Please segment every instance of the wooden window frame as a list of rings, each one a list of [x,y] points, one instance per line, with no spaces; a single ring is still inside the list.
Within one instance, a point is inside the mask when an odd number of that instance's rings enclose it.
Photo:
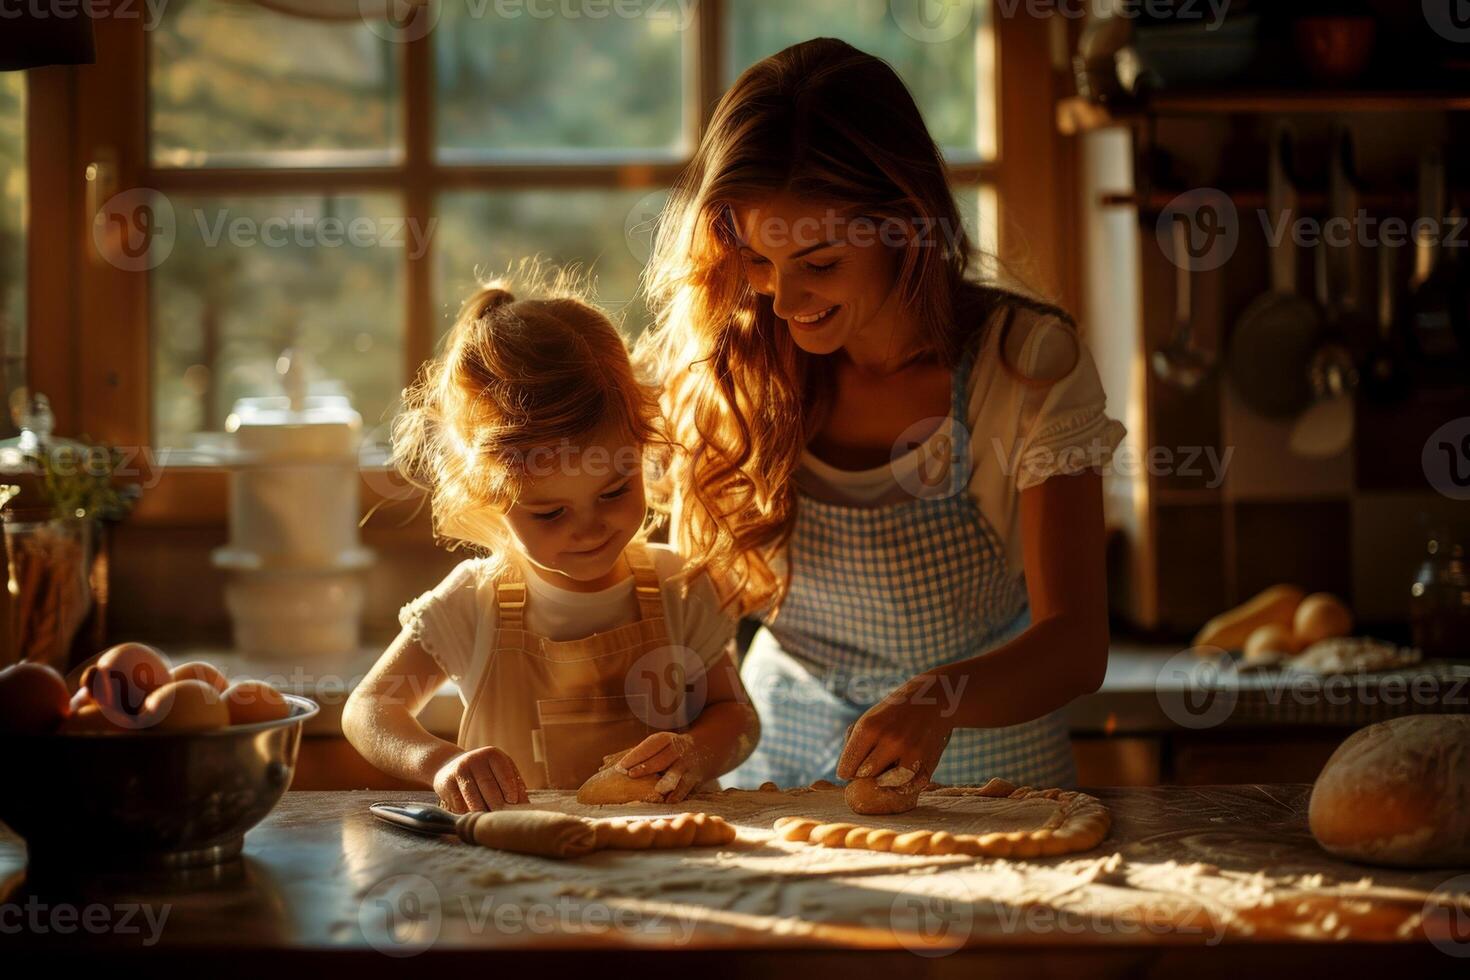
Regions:
[[[429,37],[403,44],[404,157],[391,167],[256,170],[153,167],[147,148],[147,36],[140,19],[96,19],[96,65],[37,69],[28,72],[27,147],[31,212],[28,241],[27,374],[29,385],[51,397],[58,430],[125,448],[132,456],[147,489],[131,519],[134,524],[166,526],[224,526],[227,514],[227,472],[216,466],[170,465],[151,449],[149,273],[120,270],[102,261],[92,244],[86,174],[99,159],[114,167],[116,188],[148,187],[161,191],[275,193],[386,190],[401,194],[406,218],[427,224],[437,192],[446,188],[655,187],[671,183],[688,159],[598,163],[443,165],[433,159],[433,78]],[[1068,303],[1076,295],[1071,244],[1062,234],[1070,177],[1065,144],[1054,130],[1052,111],[1062,80],[1053,56],[1059,24],[1055,17],[1005,16],[993,9],[998,89],[996,159],[951,165],[954,183],[990,185],[998,203],[998,249],[1003,262],[1026,270],[1037,285]],[[724,87],[723,0],[697,0],[695,27],[686,37],[690,84],[686,91],[687,132],[695,145]],[[433,352],[432,248],[419,258],[405,256],[405,378]],[[363,472],[363,511],[381,500],[382,474]]]

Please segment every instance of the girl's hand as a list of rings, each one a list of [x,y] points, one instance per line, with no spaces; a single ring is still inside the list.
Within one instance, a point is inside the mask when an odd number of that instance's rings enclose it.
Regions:
[[[464,752],[456,756],[438,770],[433,779],[433,786],[446,808],[455,813],[494,810],[525,802],[528,798],[524,782],[513,760],[503,751],[490,745]]]
[[[916,774],[913,778],[927,781],[932,775],[952,734],[953,727],[942,702],[931,693],[935,679],[921,675],[905,683],[867,711],[849,729],[847,741],[837,767],[837,774],[842,780],[877,776],[894,767],[903,767]]]
[[[623,755],[616,763],[618,769],[633,777],[639,777],[657,773],[664,773],[655,786],[655,791],[663,794],[666,804],[681,801],[697,786],[704,781],[698,761],[693,738],[686,734],[665,731],[654,733]]]

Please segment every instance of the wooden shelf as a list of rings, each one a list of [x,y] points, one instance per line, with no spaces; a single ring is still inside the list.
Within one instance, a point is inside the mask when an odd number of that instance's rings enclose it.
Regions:
[[[1164,211],[1174,198],[1186,191],[1183,187],[1170,190],[1155,190],[1145,195],[1125,192],[1102,193],[1098,197],[1098,205],[1107,208],[1134,208],[1146,213],[1156,213]],[[1419,206],[1412,190],[1399,193],[1381,193],[1359,194],[1358,205],[1368,211],[1414,214]],[[1267,206],[1267,196],[1264,190],[1247,189],[1228,192],[1230,199],[1239,210],[1264,210]],[[1324,213],[1329,204],[1326,193],[1306,192],[1298,195],[1297,214]],[[1465,193],[1465,189],[1457,188],[1450,192],[1459,197]]]
[[[1439,91],[1308,90],[1297,91],[1230,91],[1162,93],[1133,105],[1112,109],[1079,97],[1062,98],[1056,105],[1056,124],[1059,132],[1068,135],[1116,126],[1130,125],[1153,117],[1320,112],[1358,113],[1470,111],[1470,93]]]

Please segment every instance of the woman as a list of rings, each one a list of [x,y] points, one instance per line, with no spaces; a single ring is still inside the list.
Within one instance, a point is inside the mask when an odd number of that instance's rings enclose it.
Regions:
[[[741,672],[762,719],[762,742],[727,784],[796,784],[885,773],[949,783],[979,783],[994,775],[1031,785],[1066,786],[1076,781],[1061,707],[1102,683],[1108,642],[1100,468],[1124,434],[1106,414],[1097,372],[1070,319],[1061,310],[972,280],[977,252],[964,232],[940,155],[910,95],[890,66],[839,41],[815,38],[748,68],[726,95],[665,213],[647,279],[657,323],[640,344],[640,355],[666,384],[665,408],[681,448],[668,469],[673,541],[688,557],[691,577],[706,567],[733,590],[730,600],[763,620]]]

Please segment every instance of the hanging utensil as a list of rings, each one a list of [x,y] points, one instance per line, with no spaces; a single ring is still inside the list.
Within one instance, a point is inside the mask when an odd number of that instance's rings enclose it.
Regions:
[[[1332,326],[1323,332],[1324,339],[1312,356],[1308,369],[1308,379],[1313,395],[1312,401],[1293,424],[1288,443],[1292,452],[1305,458],[1322,459],[1338,455],[1351,445],[1354,432],[1354,406],[1352,394],[1357,384],[1357,370],[1353,357]],[[1318,301],[1322,309],[1329,311],[1328,324],[1339,319],[1338,306],[1334,303],[1329,271],[1328,243],[1319,241],[1314,258],[1314,266]]]
[[[1362,386],[1365,397],[1374,402],[1387,404],[1399,401],[1408,393],[1409,378],[1405,363],[1404,342],[1396,327],[1395,291],[1397,287],[1396,272],[1399,254],[1397,247],[1380,244],[1378,248],[1378,281],[1377,334],[1374,344],[1365,358],[1361,374]]]
[[[1288,445],[1295,454],[1308,458],[1330,458],[1346,450],[1352,443],[1355,418],[1354,395],[1358,382],[1357,364],[1348,344],[1371,330],[1361,313],[1359,299],[1357,225],[1358,197],[1354,180],[1352,134],[1345,124],[1334,129],[1329,179],[1329,215],[1314,258],[1318,306],[1327,314],[1324,329],[1307,369],[1313,400],[1293,425]],[[1337,223],[1347,223],[1347,241],[1335,241]]]
[[[1293,179],[1293,131],[1283,120],[1273,132],[1268,179],[1268,218],[1281,224],[1280,241],[1270,249],[1270,288],[1250,303],[1234,327],[1227,358],[1227,370],[1233,390],[1249,408],[1268,418],[1294,418],[1312,400],[1308,369],[1321,327],[1321,315],[1314,304],[1296,293],[1296,250],[1291,228],[1296,217],[1297,195]]]
[[[1154,372],[1161,381],[1184,390],[1193,390],[1213,368],[1213,357],[1192,344],[1192,322],[1191,271],[1189,267],[1189,227],[1187,215],[1176,213],[1171,216],[1171,260],[1176,267],[1174,329],[1170,343],[1153,351],[1151,361]]]

